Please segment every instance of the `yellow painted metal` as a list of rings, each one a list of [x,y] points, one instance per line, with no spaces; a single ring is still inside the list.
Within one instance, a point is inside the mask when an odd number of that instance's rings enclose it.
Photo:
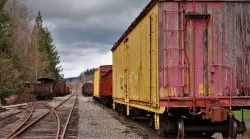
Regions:
[[[125,105],[131,107],[133,107],[145,110],[152,112],[154,112],[160,114],[164,113],[165,109],[165,107],[162,107],[156,108],[144,105],[142,105],[138,103],[127,102],[119,100],[114,99],[114,103],[117,103]]]
[[[94,92],[93,96],[98,97],[99,97],[100,83],[100,69],[99,68],[95,71],[94,76]]]
[[[113,52],[113,98],[115,103],[126,105],[127,109],[127,114],[129,114],[129,107],[135,107],[141,109],[147,110],[155,113],[155,121],[156,129],[159,129],[159,113],[163,113],[165,111],[165,107],[159,107],[158,76],[158,12],[158,5],[155,5],[141,21],[127,36],[118,46]]]
[[[155,113],[154,117],[155,121],[155,129],[158,130],[160,129],[160,117],[159,113]]]
[[[139,101],[147,104],[141,107],[146,110],[159,109],[158,78],[158,4],[156,4],[129,34],[125,38],[118,46],[113,52],[113,98],[116,99],[122,100],[128,104],[132,101],[134,103],[139,105]]]

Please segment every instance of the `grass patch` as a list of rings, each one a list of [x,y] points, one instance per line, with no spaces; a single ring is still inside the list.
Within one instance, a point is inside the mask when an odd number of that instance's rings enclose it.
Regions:
[[[236,110],[238,111],[233,111],[234,114],[236,119],[241,120],[242,120],[241,110]],[[244,110],[244,116],[243,114],[244,120],[250,120],[250,110]],[[250,131],[249,130],[249,132],[250,132]]]
[[[246,132],[249,136],[250,134],[250,130],[249,128]]]

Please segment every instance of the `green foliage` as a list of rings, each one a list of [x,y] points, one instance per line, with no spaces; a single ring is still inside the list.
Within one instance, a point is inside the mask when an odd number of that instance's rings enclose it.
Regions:
[[[1,55],[0,58],[0,63],[2,66],[0,68],[0,96],[2,97],[6,97],[17,93],[23,89],[22,83],[18,75],[18,71],[15,67],[11,59],[7,58],[3,55]]]
[[[94,75],[94,73],[96,70],[96,68],[91,68],[93,69],[87,69],[82,73],[87,76],[92,75]]]
[[[88,68],[82,72],[78,77],[78,79],[82,78],[84,76],[89,76],[94,75],[94,74],[96,70],[96,68],[94,68],[88,69]]]
[[[3,10],[3,5],[4,7],[5,0],[4,0],[0,2],[0,53],[3,53],[8,54],[9,57],[11,54],[11,43],[12,45],[11,38],[11,26],[10,19],[7,13]]]
[[[63,79],[63,75],[61,74],[62,70],[62,68],[63,67],[59,66],[60,62],[60,58],[57,51],[50,32],[47,27],[43,27],[43,22],[41,13],[39,11],[36,17],[35,23],[36,21],[36,23],[33,30],[34,32],[37,36],[39,41],[39,45],[40,45],[39,49],[41,53],[45,53],[47,55],[48,65],[45,69],[45,73],[47,73],[51,78],[55,79],[55,82],[61,79]]]
[[[57,51],[50,32],[47,27],[43,27],[43,22],[41,13],[39,11],[35,21],[34,29],[30,28],[30,24],[28,21],[28,15],[26,7],[24,7],[18,4],[15,4],[15,0],[11,3],[6,4],[7,0],[0,0],[0,102],[6,97],[22,92],[24,88],[24,83],[28,81],[29,82],[34,83],[38,77],[47,77],[54,78],[57,82],[57,80],[62,79],[63,75],[61,74],[62,70],[61,66],[59,66],[60,62],[60,58]]]
[[[12,94],[14,94],[20,90],[21,90],[20,80],[16,62],[18,61],[18,58],[13,54],[12,47],[12,26],[9,15],[3,10],[4,5],[6,1],[7,0],[1,0],[0,3],[0,99],[2,100],[3,98]]]
[[[233,111],[234,114],[236,119],[241,120],[242,120],[242,115],[241,110],[236,110],[238,111]],[[250,110],[244,110],[244,115],[243,116],[244,120],[250,120]]]
[[[93,81],[94,74],[96,70],[96,68],[90,68],[92,69],[87,69],[80,74],[77,78],[79,80],[85,82]]]

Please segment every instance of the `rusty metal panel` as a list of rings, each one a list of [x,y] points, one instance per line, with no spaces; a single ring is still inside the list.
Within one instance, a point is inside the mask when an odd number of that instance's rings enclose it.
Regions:
[[[89,96],[93,95],[93,92],[94,88],[93,83],[84,83],[84,85],[82,87],[82,94],[84,95],[88,95]]]
[[[35,84],[34,89],[35,94],[46,93],[53,93],[53,84],[47,83],[38,83],[40,84]]]
[[[160,97],[161,100],[177,97],[190,97],[196,99],[204,97],[210,97],[212,98],[230,96],[250,96],[250,67],[249,63],[250,45],[250,3],[246,1],[238,1],[237,3],[229,1],[204,1],[186,2],[169,1],[159,2],[159,75]]]
[[[66,89],[67,87],[66,92],[66,94],[69,94],[70,93],[70,89],[67,85]]]
[[[158,107],[158,85],[157,87],[158,79],[158,50],[157,52],[158,44],[158,5],[156,4],[138,23],[130,32],[126,37],[123,36],[124,39],[121,41],[115,49],[113,49],[113,98],[125,101],[125,102],[146,105],[150,107]]]
[[[100,77],[101,77],[111,70],[112,69],[112,65],[102,65],[99,67],[100,71]]]
[[[105,97],[111,97],[112,95],[112,70],[112,69],[108,71],[110,72],[108,72],[101,77],[101,81],[100,86],[101,87],[100,92],[100,96]]]
[[[56,95],[60,95],[68,93],[65,91],[67,91],[66,88],[67,90],[66,85],[63,81],[59,81],[55,84],[54,88],[54,92]]]

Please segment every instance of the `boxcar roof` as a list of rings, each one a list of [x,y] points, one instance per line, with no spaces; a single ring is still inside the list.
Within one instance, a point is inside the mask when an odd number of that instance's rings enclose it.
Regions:
[[[37,79],[37,81],[54,81],[54,79],[48,78],[41,78]]]
[[[151,0],[149,3],[143,10],[139,15],[132,23],[125,32],[120,38],[114,45],[111,50],[114,51],[118,46],[126,37],[133,29],[144,17],[155,4],[159,1],[160,2],[175,1],[179,2],[178,1],[188,2],[189,1],[189,2],[193,1],[193,0],[184,0],[186,1],[182,0]],[[196,2],[224,2],[222,1],[227,2],[249,2],[250,4],[250,0],[194,0]]]
[[[112,67],[112,65],[102,65],[99,67]]]
[[[108,73],[109,75],[111,71],[112,73],[112,69],[111,69],[103,75],[100,77],[103,77],[107,75]]]

